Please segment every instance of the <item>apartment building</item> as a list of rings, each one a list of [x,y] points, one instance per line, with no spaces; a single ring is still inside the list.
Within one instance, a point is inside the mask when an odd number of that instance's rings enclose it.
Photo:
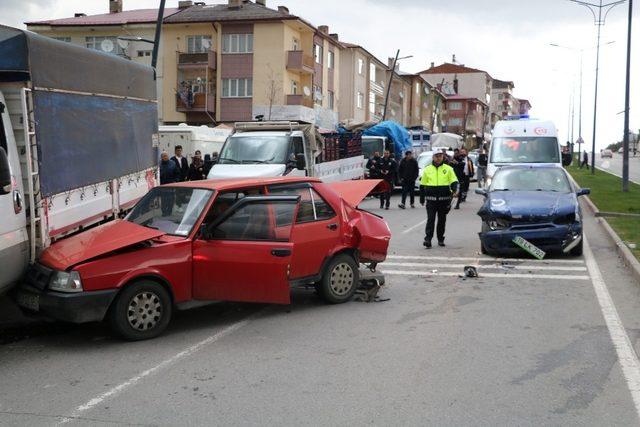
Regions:
[[[118,55],[146,65],[151,65],[151,57],[153,46],[150,42],[154,39],[158,9],[143,9],[124,11],[122,0],[105,0],[105,6],[108,6],[109,13],[89,16],[80,12],[76,13],[75,17],[51,20],[35,21],[25,23],[28,30],[62,41],[72,43],[109,54]],[[157,93],[159,106],[163,105],[165,101],[163,94],[163,55],[164,47],[161,42],[156,76],[157,80]],[[165,18],[178,12],[180,8],[166,8]],[[163,121],[162,108],[159,108],[159,121]],[[188,6],[191,2],[179,2],[183,8]],[[171,102],[173,97],[169,96]]]
[[[489,105],[477,98],[460,95],[451,95],[446,97],[445,131],[463,136],[465,139],[465,145],[470,148],[474,148],[480,144],[485,138],[485,131]]]
[[[176,92],[175,108],[165,103],[165,120],[172,122],[184,121],[198,123],[198,119],[206,119],[203,115],[214,117],[216,122],[230,122],[254,119],[259,116],[272,120],[301,120],[315,123],[322,127],[333,128],[337,122],[340,52],[342,48],[336,35],[330,35],[326,25],[316,28],[306,21],[290,13],[286,7],[268,8],[265,1],[230,0],[225,4],[210,5],[196,4],[165,19],[163,40],[166,46],[173,46],[176,53],[166,52],[164,92]],[[198,63],[194,65],[191,55],[194,47],[207,52],[196,51]],[[207,101],[197,101],[197,94],[202,90]],[[206,82],[206,87],[201,86],[200,81]],[[204,45],[197,40],[207,40]],[[200,71],[195,75],[194,68]]]
[[[492,85],[492,91],[490,112],[498,114],[502,118],[507,118],[505,117],[519,114],[519,102],[513,95],[513,90],[515,86],[512,81],[505,81],[494,79]]]
[[[531,103],[526,99],[516,99],[516,102],[518,106],[516,110],[520,114],[524,115],[528,115],[530,110],[532,107]]]
[[[442,92],[423,79],[419,74],[401,73],[409,82],[411,87],[410,95],[408,127],[421,127],[435,133],[442,131],[442,118],[445,108],[446,98]]]

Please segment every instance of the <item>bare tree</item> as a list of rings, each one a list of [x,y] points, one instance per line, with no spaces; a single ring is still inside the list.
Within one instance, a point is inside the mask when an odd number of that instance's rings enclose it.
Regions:
[[[267,78],[266,92],[267,98],[269,102],[268,115],[267,120],[271,120],[272,113],[272,109],[273,105],[276,100],[277,95],[282,89],[282,74],[280,73],[276,74],[270,64],[267,64],[268,71]]]

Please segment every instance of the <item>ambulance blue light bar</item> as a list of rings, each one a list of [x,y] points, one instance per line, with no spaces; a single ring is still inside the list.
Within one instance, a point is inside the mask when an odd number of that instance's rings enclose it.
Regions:
[[[518,115],[508,116],[507,115],[506,120],[517,120],[528,119],[531,117],[527,114],[522,114]]]

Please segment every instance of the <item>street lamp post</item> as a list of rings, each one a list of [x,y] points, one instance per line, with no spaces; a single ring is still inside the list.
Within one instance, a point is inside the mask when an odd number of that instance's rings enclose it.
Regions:
[[[398,48],[396,55],[392,64],[389,80],[385,96],[385,100],[384,104],[383,111],[382,121],[386,120],[387,108],[392,84],[393,80],[393,76],[395,71],[396,65],[399,60],[411,58],[414,57],[411,55],[399,58],[400,51]]]
[[[601,29],[605,22],[607,16],[611,9],[627,0],[621,0],[603,4],[603,0],[599,0],[599,3],[596,4],[578,0],[568,0],[574,3],[587,7],[592,13],[594,17],[594,21],[597,28],[596,60],[595,79],[594,102],[593,134],[592,145],[591,168],[591,173],[595,175],[595,150],[597,123],[597,111],[598,89],[599,67],[600,42],[601,36]]]
[[[628,21],[627,48],[626,69],[625,105],[624,120],[623,153],[622,186],[622,192],[629,192],[629,135],[630,131],[629,126],[630,90],[631,51],[632,20],[633,0],[629,0]]]

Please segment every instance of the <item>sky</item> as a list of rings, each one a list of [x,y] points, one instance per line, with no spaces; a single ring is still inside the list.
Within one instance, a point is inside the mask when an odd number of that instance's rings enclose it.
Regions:
[[[580,55],[578,51],[550,46],[550,43],[584,49],[582,96],[582,136],[589,148],[592,141],[595,79],[596,29],[593,16],[587,8],[565,0],[267,0],[267,7],[287,6],[292,14],[302,17],[316,26],[329,25],[331,33],[338,33],[341,40],[362,45],[384,62],[400,48],[402,56],[413,55],[400,63],[401,69],[410,73],[427,69],[431,63],[450,62],[454,53],[459,63],[487,71],[492,77],[515,82],[515,97],[529,99],[533,106],[531,115],[537,118],[553,120],[558,128],[561,140],[566,141],[571,137],[571,99],[574,99],[573,141],[579,134]],[[596,148],[601,148],[622,139],[623,123],[628,4],[624,3],[611,10],[602,29],[602,44],[600,62]],[[0,23],[25,29],[24,21],[69,17],[78,11],[88,14],[107,13],[109,0],[0,0]],[[632,44],[632,60],[631,129],[638,133],[640,123],[640,4],[634,8],[634,30]],[[159,0],[124,0],[124,10],[157,7]],[[167,7],[177,7],[177,0],[167,0]],[[222,3],[222,0],[206,0],[207,4]]]

